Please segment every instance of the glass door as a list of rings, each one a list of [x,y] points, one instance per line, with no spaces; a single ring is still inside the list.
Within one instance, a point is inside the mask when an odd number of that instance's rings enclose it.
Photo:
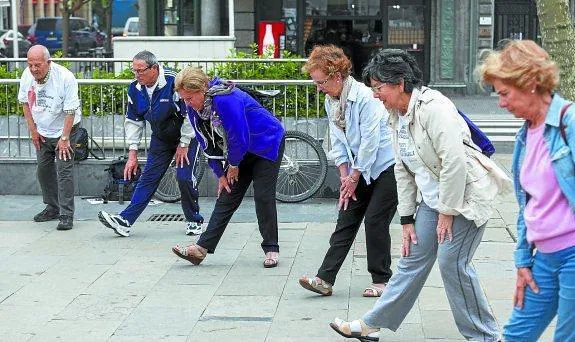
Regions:
[[[385,34],[386,46],[389,48],[396,48],[406,50],[415,57],[421,69],[423,70],[427,69],[425,63],[426,33],[426,5],[421,1],[388,1],[385,11],[385,25],[386,30]]]
[[[428,39],[430,6],[429,1],[421,0],[306,0],[303,24],[303,52],[306,57],[316,44],[332,44],[342,47],[353,63],[353,74],[357,77],[361,75],[362,69],[376,51],[382,48],[396,48],[403,49],[414,55],[423,71],[425,79],[429,79],[426,62],[428,58],[427,43]]]

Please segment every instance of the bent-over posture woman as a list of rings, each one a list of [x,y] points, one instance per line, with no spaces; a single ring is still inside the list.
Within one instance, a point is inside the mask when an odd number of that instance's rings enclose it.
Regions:
[[[575,161],[574,157],[575,143],[575,106],[555,92],[559,81],[559,69],[546,52],[534,42],[526,41],[512,41],[501,50],[491,52],[478,69],[483,82],[492,84],[499,96],[499,105],[517,117],[527,120],[517,135],[512,166],[516,196],[519,206],[517,225],[517,246],[515,252],[515,262],[517,270],[517,282],[512,315],[504,329],[504,341],[537,341],[552,319],[557,315],[554,341],[575,341]]]
[[[470,263],[484,233],[486,224],[492,212],[493,201],[501,190],[510,188],[510,181],[501,170],[472,143],[469,128],[451,101],[439,92],[422,86],[422,73],[412,56],[403,50],[385,49],[375,55],[363,72],[364,82],[370,84],[376,97],[380,99],[390,112],[388,123],[391,128],[396,162],[395,167],[399,203],[398,207],[403,231],[402,254],[397,270],[373,308],[360,319],[347,322],[337,318],[329,325],[341,335],[367,341],[377,341],[380,328],[397,330],[416,300],[437,258],[441,275],[454,319],[461,334],[468,340],[481,341],[496,341],[500,338],[497,323],[490,309],[474,268]],[[417,202],[419,191],[423,200]]]
[[[370,89],[350,76],[351,62],[341,49],[333,45],[315,46],[303,69],[310,74],[318,90],[326,94],[325,109],[328,114],[332,147],[330,154],[340,172],[340,189],[338,221],[330,239],[330,246],[315,277],[302,276],[299,281],[302,286],[311,291],[327,296],[332,294],[332,286],[341,267],[352,245],[364,217],[365,227],[368,270],[372,278],[372,283],[363,292],[364,297],[379,297],[383,291],[392,274],[391,267],[391,242],[389,226],[397,208],[397,189],[393,170],[394,162],[390,131],[385,122],[389,115],[379,100],[374,98]]]
[[[279,256],[277,213],[275,198],[277,178],[283,154],[285,130],[279,121],[266,109],[248,94],[234,87],[232,83],[223,81],[216,77],[210,80],[200,68],[187,67],[178,74],[175,81],[175,89],[187,105],[188,115],[196,134],[196,138],[209,160],[209,164],[218,179],[218,197],[205,232],[201,234],[197,243],[186,247],[176,246],[171,249],[175,254],[197,265],[203,261],[207,253],[213,253],[233,214],[239,206],[249,186],[253,182],[255,206],[259,229],[263,239],[261,246],[265,254],[264,268],[277,267]]]

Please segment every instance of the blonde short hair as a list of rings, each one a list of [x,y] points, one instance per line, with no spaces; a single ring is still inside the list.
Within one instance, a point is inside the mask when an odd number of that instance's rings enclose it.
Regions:
[[[315,70],[321,70],[324,74],[329,75],[338,72],[345,78],[351,74],[352,64],[349,58],[347,57],[342,49],[334,45],[316,45],[313,49],[308,58],[308,60],[302,68],[303,72],[309,73]]]
[[[183,89],[187,90],[196,91],[200,91],[205,92],[208,88],[209,77],[207,76],[201,68],[189,66],[186,67],[177,74],[174,85],[175,91],[179,91]]]
[[[559,83],[559,70],[555,62],[551,60],[548,53],[533,41],[529,40],[512,40],[501,49],[488,52],[477,70],[480,80],[484,84],[493,84],[494,81],[499,80],[504,83],[524,90],[531,82],[535,82],[538,92],[551,92],[555,90]]]

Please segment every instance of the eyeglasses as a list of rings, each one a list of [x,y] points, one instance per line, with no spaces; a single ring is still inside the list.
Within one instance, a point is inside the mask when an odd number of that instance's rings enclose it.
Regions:
[[[138,75],[138,74],[142,74],[154,66],[152,65],[149,66],[143,69],[136,69],[132,68],[129,70],[131,70],[133,74]]]
[[[332,76],[333,76],[333,72],[329,74],[328,75],[324,80],[320,81],[313,81],[313,83],[317,86],[322,86],[327,83]]]
[[[372,93],[376,93],[380,92],[381,88],[386,84],[384,83],[383,83],[379,85],[374,87],[371,87],[371,90],[374,92]]]

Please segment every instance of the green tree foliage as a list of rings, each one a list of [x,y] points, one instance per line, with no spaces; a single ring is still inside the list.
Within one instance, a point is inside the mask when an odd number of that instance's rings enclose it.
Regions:
[[[64,56],[68,55],[69,49],[68,42],[69,44],[70,28],[70,18],[74,12],[81,8],[85,4],[93,0],[61,0],[60,3],[61,7],[62,19],[62,49]]]
[[[560,92],[567,98],[575,101],[575,61],[573,57],[575,54],[575,32],[569,8],[569,1],[563,0],[537,0],[537,7],[543,46],[550,54],[553,60],[557,62],[561,70],[561,75]]]

